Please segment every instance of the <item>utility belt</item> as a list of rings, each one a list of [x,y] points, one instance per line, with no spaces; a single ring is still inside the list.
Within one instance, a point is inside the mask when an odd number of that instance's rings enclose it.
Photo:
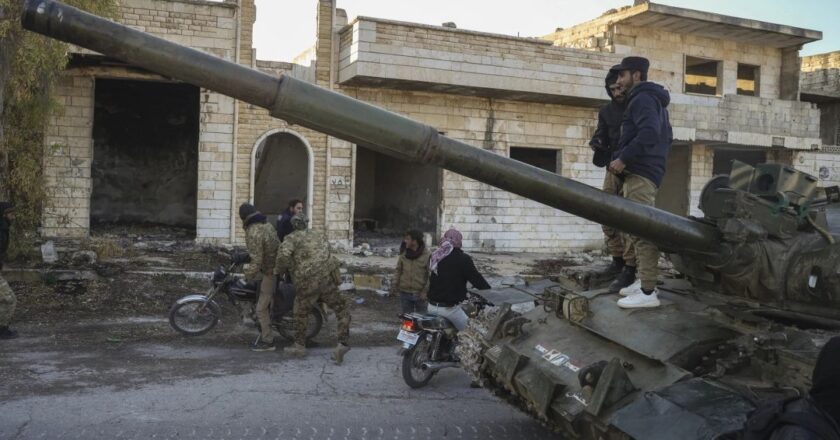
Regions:
[[[428,301],[429,305],[432,305],[438,307],[447,308],[451,308],[456,306],[460,304],[458,303],[437,302],[435,301]]]

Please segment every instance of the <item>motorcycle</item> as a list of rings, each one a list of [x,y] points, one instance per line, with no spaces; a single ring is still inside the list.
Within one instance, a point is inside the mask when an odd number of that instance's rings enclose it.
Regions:
[[[402,324],[396,339],[403,343],[401,372],[405,383],[412,388],[421,388],[428,384],[434,375],[442,369],[460,366],[460,361],[455,352],[458,331],[448,319],[438,315],[417,313],[401,313]],[[464,307],[465,311],[472,317],[486,307],[493,304],[476,294],[470,293],[468,297],[468,303]]]
[[[221,316],[221,308],[214,298],[221,293],[225,294],[230,303],[257,323],[255,308],[258,297],[260,281],[247,282],[233,273],[236,268],[247,261],[248,257],[232,256],[229,266],[221,265],[213,272],[209,289],[206,294],[191,294],[178,299],[169,310],[169,324],[177,331],[186,336],[198,336],[206,333],[216,326]],[[292,340],[294,335],[292,311],[295,293],[293,285],[278,278],[273,304],[270,311],[273,328],[283,337]],[[309,311],[306,337],[307,341],[315,337],[320,331],[327,317],[324,305],[319,302]]]

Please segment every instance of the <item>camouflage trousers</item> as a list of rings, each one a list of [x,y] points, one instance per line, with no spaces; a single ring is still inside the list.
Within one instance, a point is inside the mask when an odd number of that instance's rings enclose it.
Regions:
[[[624,234],[614,228],[607,226],[601,226],[605,237],[605,242],[612,257],[623,257],[626,265],[635,266],[635,256],[632,251],[628,252],[626,251]],[[612,194],[620,196],[622,195],[623,180],[618,176],[608,171],[605,174],[603,186],[603,191]]]
[[[641,283],[641,288],[651,290],[655,288],[658,276],[659,251],[655,244],[631,235],[626,235],[627,239],[625,245],[627,249],[625,255],[631,252],[635,256],[637,271],[637,276]],[[625,198],[649,206],[654,206],[658,189],[653,182],[642,176],[627,174],[624,180],[623,193]]]
[[[296,294],[293,311],[294,317],[294,342],[301,345],[305,345],[308,318],[310,310],[319,300],[323,302],[335,313],[337,320],[336,336],[339,343],[348,345],[350,323],[351,319],[347,300],[341,296],[336,284],[330,283],[312,286],[295,286],[298,290]]]
[[[8,326],[10,323],[15,311],[17,299],[14,293],[8,283],[0,276],[0,327]]]

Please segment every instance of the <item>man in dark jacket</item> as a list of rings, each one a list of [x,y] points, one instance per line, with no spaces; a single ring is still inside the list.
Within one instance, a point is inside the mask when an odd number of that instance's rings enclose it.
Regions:
[[[670,99],[669,93],[660,85],[646,81],[650,61],[641,57],[625,57],[618,69],[620,71],[618,81],[627,95],[627,107],[623,116],[618,156],[609,164],[609,170],[624,179],[623,194],[626,199],[651,206],[655,204],[656,195],[665,172],[665,167],[673,136],[667,109]],[[611,292],[617,291],[624,297],[617,302],[623,308],[656,307],[660,305],[656,289],[659,254],[658,248],[652,243],[634,236],[627,236],[626,246],[633,248],[636,260],[638,282],[634,283],[634,268],[627,266],[610,287]]]
[[[6,281],[0,276],[0,339],[12,339],[18,337],[17,332],[8,327],[14,314],[16,306],[16,296]],[[10,241],[10,230],[11,224],[14,219],[14,209],[11,203],[5,202],[0,202],[0,268],[1,270]]]
[[[619,73],[617,69],[621,65],[617,65],[610,69],[605,79],[605,88],[612,101],[604,105],[599,110],[597,127],[589,144],[593,151],[593,164],[599,167],[605,167],[618,156],[621,127],[621,122],[625,108],[625,95],[617,81]],[[630,248],[628,253],[621,234],[618,230],[608,226],[601,226],[605,236],[605,242],[613,260],[605,273],[613,275],[620,273],[626,265],[635,267],[635,259]],[[621,196],[623,182],[618,176],[606,171],[603,184],[603,191]]]
[[[438,248],[430,258],[430,269],[431,273],[428,297],[428,313],[445,317],[460,331],[465,329],[468,321],[468,317],[459,304],[466,299],[466,283],[468,282],[477,289],[490,289],[490,286],[476,268],[471,257],[461,250],[462,242],[462,234],[454,229],[450,229],[444,235]]]
[[[834,337],[826,343],[819,355],[812,374],[812,387],[808,395],[783,401],[768,402],[756,409],[750,416],[742,430],[724,435],[722,439],[752,440],[756,439],[769,440],[840,440],[840,428],[837,423],[840,419],[840,347],[840,337]]]
[[[303,201],[299,199],[293,199],[288,204],[287,208],[277,220],[276,224],[277,234],[281,243],[286,236],[294,231],[294,229],[291,223],[291,218],[295,215],[303,212]]]

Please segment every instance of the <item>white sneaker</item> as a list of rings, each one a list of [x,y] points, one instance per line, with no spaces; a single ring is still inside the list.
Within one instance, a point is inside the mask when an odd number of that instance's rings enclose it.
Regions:
[[[651,308],[660,306],[660,302],[657,295],[659,289],[654,289],[654,292],[649,295],[643,293],[630,296],[620,299],[617,303],[619,307],[628,309],[637,308]]]
[[[643,293],[641,289],[641,280],[637,278],[634,283],[626,287],[622,288],[619,292],[620,295],[625,297]]]

